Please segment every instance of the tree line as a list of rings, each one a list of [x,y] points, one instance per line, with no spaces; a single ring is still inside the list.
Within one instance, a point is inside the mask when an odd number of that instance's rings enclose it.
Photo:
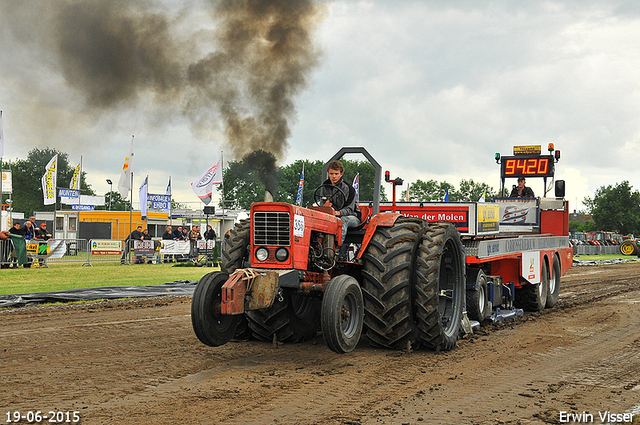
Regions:
[[[67,153],[49,147],[41,149],[35,148],[28,152],[27,158],[11,162],[13,194],[2,194],[2,204],[11,197],[13,210],[29,215],[37,211],[54,211],[55,205],[44,205],[41,183],[41,178],[50,159],[57,154],[58,158],[57,178],[59,187],[67,187],[72,177],[75,165],[70,164]],[[640,192],[634,189],[627,180],[613,185],[603,186],[597,189],[593,197],[586,197],[583,202],[586,207],[585,213],[591,215],[592,221],[581,225],[571,222],[571,230],[598,230],[616,232],[623,234],[640,234]],[[408,188],[401,191],[397,200],[422,201],[444,201],[448,190],[448,201],[474,202],[484,196],[488,202],[498,193],[488,184],[463,179],[458,187],[445,181],[430,180],[426,181],[419,180],[409,183]],[[276,180],[274,198],[276,202],[296,203],[300,175],[304,166],[304,185],[302,206],[310,206],[314,202],[313,193],[321,184],[323,161],[298,160],[293,163],[275,168]],[[221,193],[224,186],[225,207],[248,209],[253,202],[264,201],[264,185],[260,179],[260,172],[253,170],[241,161],[230,161],[223,174],[224,185],[216,187]],[[345,170],[345,180],[352,184],[355,175],[359,174],[360,198],[363,203],[373,201],[375,169],[368,161],[342,160]],[[131,207],[130,201],[123,199],[117,191],[111,191],[106,194],[106,206],[96,206],[97,210],[109,208],[113,210],[126,211]],[[96,196],[92,186],[86,182],[86,171],[81,173],[81,194]],[[384,182],[381,187],[381,201],[388,201]],[[182,206],[172,201],[175,207]]]

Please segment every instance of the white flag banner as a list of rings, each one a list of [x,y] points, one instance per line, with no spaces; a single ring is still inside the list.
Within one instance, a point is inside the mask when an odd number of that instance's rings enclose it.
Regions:
[[[166,195],[172,196],[171,195],[171,177],[169,177],[169,180],[168,185],[166,191]],[[164,213],[171,214],[171,202],[169,202],[166,209],[163,210]]]
[[[72,177],[69,188],[72,189],[76,190],[80,190],[80,170],[81,164],[78,164],[75,168]]]
[[[57,169],[57,163],[58,155],[56,154],[49,162],[46,167],[45,173],[41,178],[44,201],[44,205],[48,205],[55,204],[56,200],[56,191]]]
[[[207,205],[211,202],[212,196],[213,185],[222,183],[222,170],[220,166],[221,160],[219,159],[215,164],[199,177],[191,183],[192,189],[197,196]]]
[[[147,175],[144,181],[139,190],[139,197],[141,216],[142,220],[145,220],[147,216],[147,205],[148,183],[148,175]]]
[[[129,192],[132,189],[131,184],[131,176],[133,172],[134,168],[134,138],[132,137],[129,150],[125,159],[122,171],[118,185],[118,190],[122,198],[125,199],[127,198]],[[133,198],[131,201],[133,202]]]

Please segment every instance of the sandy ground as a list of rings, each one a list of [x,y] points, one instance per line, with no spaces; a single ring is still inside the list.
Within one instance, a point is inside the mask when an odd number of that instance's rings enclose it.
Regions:
[[[521,424],[566,423],[572,413],[601,424],[599,414],[635,412],[634,421],[640,424],[640,262],[613,266],[573,267],[563,279],[559,306],[501,324],[487,326],[460,340],[458,348],[446,353],[423,351],[408,353],[371,348],[365,337],[353,353],[339,356],[328,349],[320,336],[306,343],[279,345],[256,342],[233,342],[218,348],[206,347],[195,338],[190,321],[190,297],[169,297],[66,306],[13,309],[0,311],[0,421],[7,423],[7,412],[40,412],[48,417],[54,412],[77,412],[82,424],[140,423],[145,424],[426,424]]]

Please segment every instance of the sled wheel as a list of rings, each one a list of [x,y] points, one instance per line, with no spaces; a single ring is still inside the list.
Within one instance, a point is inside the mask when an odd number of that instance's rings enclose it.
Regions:
[[[455,347],[460,329],[465,300],[465,262],[464,253],[458,230],[451,222],[438,222],[427,226],[417,253],[416,272],[417,279],[415,286],[416,295],[414,303],[420,340],[424,346],[437,350],[449,350]]]
[[[552,272],[553,270],[553,275],[549,279],[549,287],[546,304],[546,308],[553,308],[557,304],[561,287],[561,266],[559,257],[556,255],[554,258]]]
[[[358,344],[362,331],[364,319],[364,303],[361,289],[355,278],[347,275],[340,275],[329,282],[322,302],[321,319],[321,326],[324,340],[328,347],[333,351],[340,354],[351,352]]]
[[[201,342],[207,345],[215,347],[227,343],[234,335],[237,326],[243,316],[237,315],[225,315],[221,314],[221,292],[222,287],[228,278],[228,274],[221,272],[212,272],[202,277],[199,282],[195,290],[192,301],[191,312],[192,325],[196,335]]]
[[[490,315],[489,306],[489,299],[487,279],[482,269],[470,269],[467,278],[466,305],[469,318],[481,322]]]
[[[529,311],[540,311],[545,308],[549,289],[549,271],[547,263],[544,259],[541,265],[541,270],[540,283],[536,284],[531,284],[529,283],[516,290],[516,294],[514,302],[517,306]]]

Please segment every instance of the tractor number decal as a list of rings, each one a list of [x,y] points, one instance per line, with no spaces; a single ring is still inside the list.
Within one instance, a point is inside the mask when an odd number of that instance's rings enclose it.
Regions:
[[[296,214],[295,216],[294,214],[293,232],[294,236],[300,237],[304,237],[305,223],[304,216]]]

